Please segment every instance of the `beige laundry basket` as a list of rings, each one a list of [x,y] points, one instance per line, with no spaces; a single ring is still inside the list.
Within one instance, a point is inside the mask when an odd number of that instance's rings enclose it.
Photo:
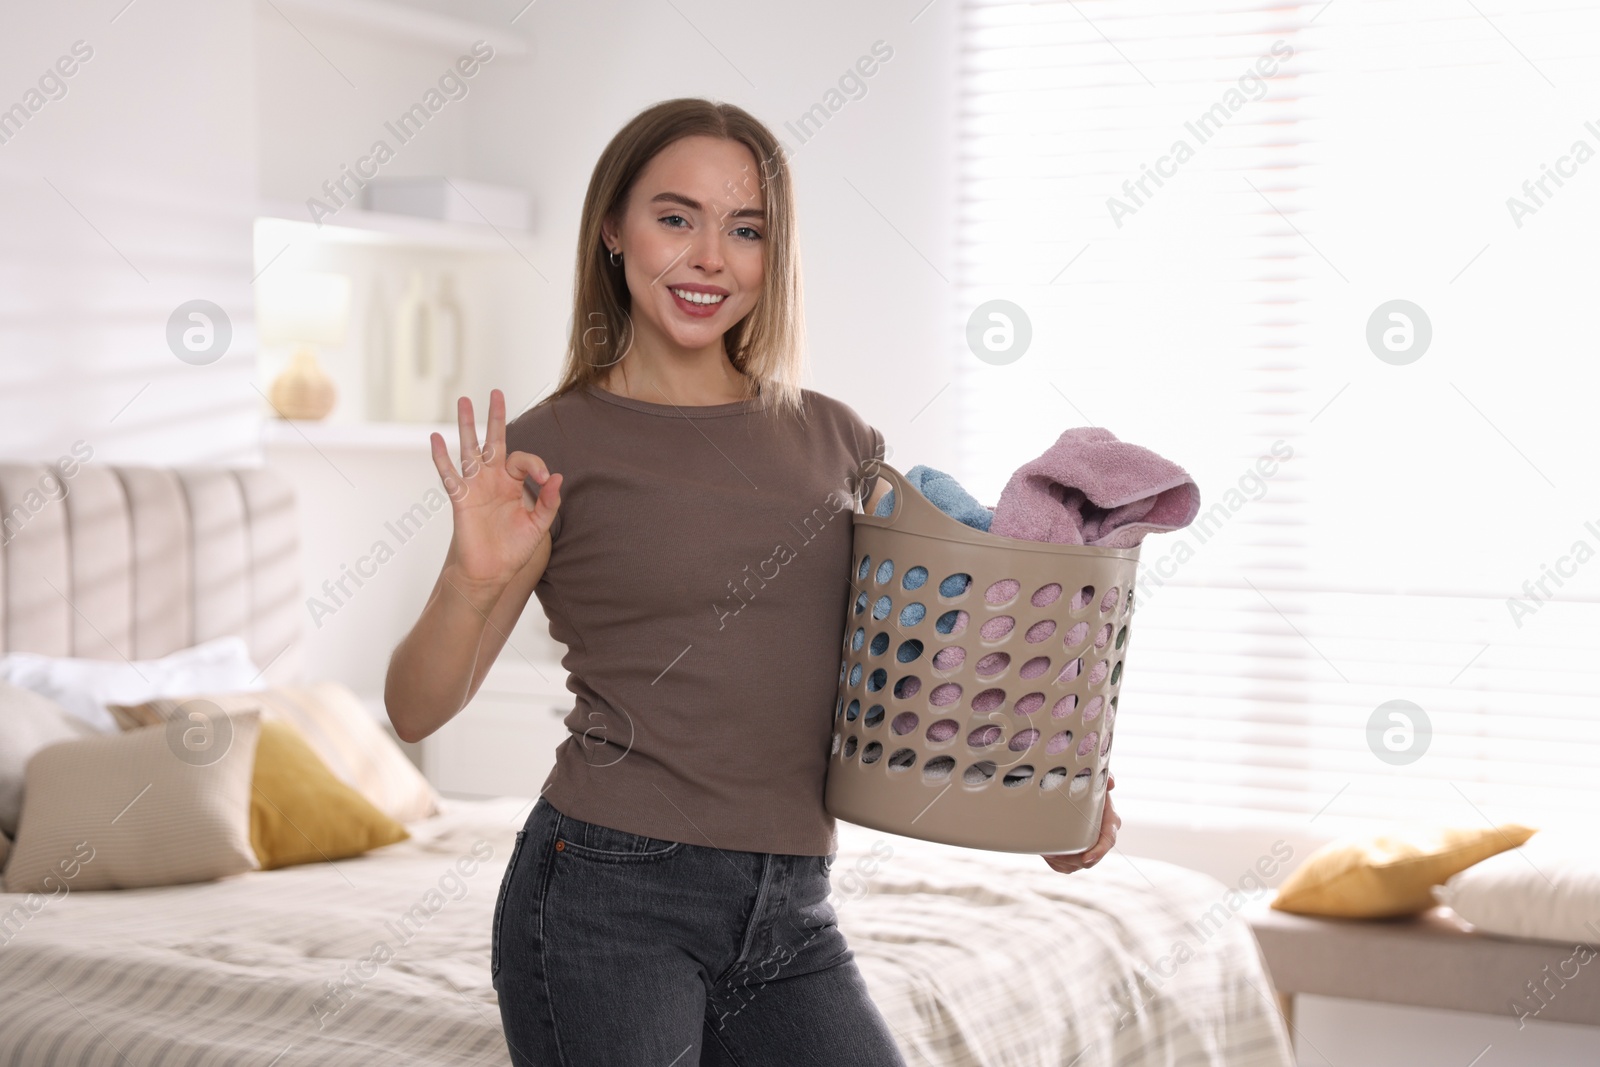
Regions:
[[[1128,641],[1139,548],[1113,549],[1012,539],[971,528],[941,511],[892,467],[871,461],[863,466],[894,485],[894,512],[886,518],[854,513],[851,586],[825,796],[826,810],[847,822],[931,841],[1004,852],[1063,853],[1085,851],[1099,836],[1110,746]]]

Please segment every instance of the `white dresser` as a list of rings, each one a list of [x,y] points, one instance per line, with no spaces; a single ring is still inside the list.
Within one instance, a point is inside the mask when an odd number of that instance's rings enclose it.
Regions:
[[[554,763],[555,750],[570,734],[562,722],[573,706],[574,697],[565,687],[567,672],[557,661],[541,661],[532,665],[507,648],[495,664],[471,702],[449,722],[420,743],[420,764],[425,774],[442,794],[473,797],[505,795],[536,797]]]

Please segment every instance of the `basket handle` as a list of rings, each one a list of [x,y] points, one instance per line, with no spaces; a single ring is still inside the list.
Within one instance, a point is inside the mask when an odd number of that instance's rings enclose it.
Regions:
[[[936,506],[917,488],[909,483],[899,471],[884,461],[869,459],[861,465],[863,489],[861,496],[862,508],[855,515],[855,522],[888,528],[892,528],[902,523],[908,514],[924,522],[931,521],[937,525],[955,521]],[[894,508],[889,516],[875,516],[865,511],[865,503],[876,483],[872,479],[874,474],[890,482],[894,495]]]

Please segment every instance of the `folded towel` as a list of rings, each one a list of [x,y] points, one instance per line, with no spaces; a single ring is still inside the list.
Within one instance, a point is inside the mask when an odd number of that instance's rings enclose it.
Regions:
[[[1181,467],[1144,448],[1120,441],[1108,430],[1098,427],[1077,427],[1065,431],[1045,453],[1019,468],[1008,482],[994,510],[990,533],[1020,539],[1120,548],[1137,546],[1147,533],[1177,530],[1194,521],[1200,506],[1199,488]]]
[[[962,488],[953,477],[945,473],[919,464],[906,473],[906,479],[942,511],[966,525],[986,532],[990,530],[994,510],[983,506]],[[892,514],[894,491],[890,490],[879,502],[874,512],[876,517],[885,517]]]

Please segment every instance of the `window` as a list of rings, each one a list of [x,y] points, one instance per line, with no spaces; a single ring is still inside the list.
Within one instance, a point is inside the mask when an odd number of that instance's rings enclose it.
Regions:
[[[1354,2],[1211,5],[1181,0],[1025,4],[969,0],[963,15],[959,249],[963,314],[997,298],[1020,305],[1032,325],[1031,348],[1012,364],[958,358],[966,464],[952,474],[991,505],[1011,472],[1071,426],[1097,424],[1182,464],[1202,487],[1202,516],[1185,530],[1145,539],[1113,760],[1120,804],[1132,814],[1316,820],[1324,828],[1402,816],[1457,823],[1552,820],[1600,815],[1600,477],[1596,476],[1595,234],[1600,233],[1600,113],[1599,12],[1573,4]]]

